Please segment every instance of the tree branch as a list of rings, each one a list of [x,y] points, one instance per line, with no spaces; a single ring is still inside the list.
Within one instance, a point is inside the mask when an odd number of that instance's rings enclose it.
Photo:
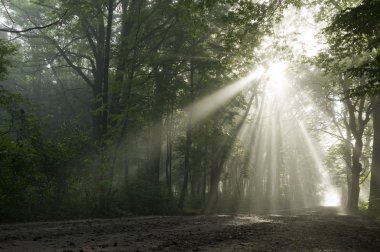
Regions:
[[[36,26],[28,28],[22,30],[8,29],[0,28],[0,31],[12,33],[18,34],[27,32],[35,30],[40,30],[56,25],[60,23],[64,17],[68,12],[68,8],[61,17],[57,20],[49,24],[40,26]]]
[[[336,138],[337,139],[339,139],[344,142],[350,142],[347,139],[341,136],[326,130],[319,128],[313,128],[310,130],[318,131],[322,132]]]
[[[61,55],[65,60],[69,66],[73,68],[88,85],[92,88],[94,88],[94,85],[92,81],[83,73],[82,69],[74,64],[70,59],[62,47],[60,47],[58,43],[53,39],[49,37],[45,36],[45,39],[49,41],[54,45]]]
[[[8,9],[5,4],[3,0],[1,0],[1,2],[5,10],[7,15],[13,24],[15,23],[8,10]]]

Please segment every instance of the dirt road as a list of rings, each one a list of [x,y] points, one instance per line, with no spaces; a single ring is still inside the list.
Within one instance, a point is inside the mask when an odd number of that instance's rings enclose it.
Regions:
[[[160,216],[114,219],[98,219],[55,222],[46,222],[0,225],[0,251],[143,251],[315,251],[380,251],[380,226],[368,220],[355,216],[337,214],[330,211],[321,210],[295,214],[277,215],[251,215],[183,216]]]

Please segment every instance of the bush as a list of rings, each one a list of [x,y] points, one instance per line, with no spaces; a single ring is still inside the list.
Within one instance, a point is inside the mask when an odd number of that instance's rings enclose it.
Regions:
[[[121,192],[117,197],[118,201],[118,207],[127,213],[131,213],[139,215],[166,214],[172,214],[179,213],[177,206],[177,202],[175,198],[168,198],[165,188],[160,185],[154,184],[146,180],[136,178],[127,185]]]
[[[358,207],[360,212],[365,213],[366,213],[368,209],[369,203],[368,201],[363,201],[359,202],[359,207]]]

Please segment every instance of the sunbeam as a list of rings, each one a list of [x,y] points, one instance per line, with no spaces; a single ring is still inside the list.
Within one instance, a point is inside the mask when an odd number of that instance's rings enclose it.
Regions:
[[[0,0],[0,251],[85,251],[89,250],[152,251],[380,251],[380,175],[380,0],[326,1],[276,0],[107,0],[101,1],[79,0]]]
[[[293,89],[287,76],[288,62],[284,61],[273,61],[269,66],[261,80],[262,94],[256,96],[256,101],[249,111],[252,117],[247,117],[238,132],[237,137],[245,151],[246,159],[241,169],[248,168],[249,189],[244,197],[240,197],[240,201],[247,197],[248,202],[240,202],[236,208],[240,209],[248,205],[250,211],[259,212],[265,211],[273,214],[280,209],[298,209],[308,207],[314,207],[318,205],[329,206],[340,206],[340,194],[331,182],[329,175],[323,163],[323,156],[321,147],[312,138],[303,123],[304,116],[314,108],[310,99],[302,91]],[[229,174],[229,169],[235,165],[231,157],[226,163],[225,174]],[[223,182],[220,186],[222,191],[223,186],[229,186],[228,182]],[[233,171],[235,177],[239,171]],[[208,97],[213,97],[218,92]]]
[[[249,86],[259,82],[264,73],[264,68],[258,68],[253,71],[245,77],[244,77],[239,80],[212,94],[208,96],[203,98],[195,103],[188,106],[185,110],[192,114],[193,122],[196,123],[200,121],[208,116],[221,107],[227,102],[236,96],[241,91]]]

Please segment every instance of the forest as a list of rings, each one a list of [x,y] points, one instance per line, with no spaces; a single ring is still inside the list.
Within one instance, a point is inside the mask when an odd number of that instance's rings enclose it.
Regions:
[[[380,0],[0,0],[0,250],[9,251],[339,251],[380,251]]]
[[[0,20],[0,222],[10,222],[152,215],[272,213],[325,206],[336,207],[347,213],[362,214],[375,218],[380,217],[380,1],[376,0],[192,0],[1,0]]]

